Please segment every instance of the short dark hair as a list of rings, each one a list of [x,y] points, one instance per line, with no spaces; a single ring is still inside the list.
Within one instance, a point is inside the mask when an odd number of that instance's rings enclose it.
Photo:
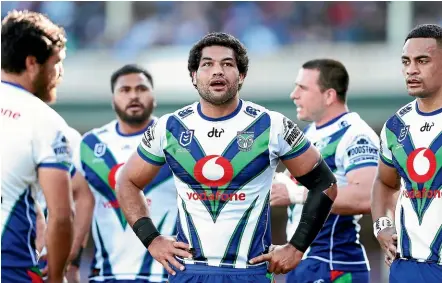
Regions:
[[[114,72],[111,76],[111,81],[110,79],[112,93],[114,92],[114,88],[117,81],[119,77],[130,74],[143,74],[148,80],[151,83],[152,87],[154,86],[153,79],[151,75],[147,70],[136,64],[129,64],[120,68]]]
[[[436,41],[439,47],[442,48],[442,27],[438,25],[434,24],[426,24],[422,25],[419,25],[410,31],[406,38],[404,44],[408,39],[417,38],[434,38]]]
[[[249,61],[246,48],[239,40],[230,34],[218,32],[208,34],[198,41],[191,49],[189,53],[188,64],[188,68],[190,76],[192,77],[192,73],[197,71],[199,66],[202,54],[202,49],[206,47],[213,46],[221,46],[225,47],[230,48],[234,51],[236,61],[238,68],[240,74],[247,75]]]
[[[336,91],[338,98],[341,102],[346,102],[346,96],[348,88],[349,82],[349,76],[347,71],[345,67],[341,62],[331,59],[317,59],[315,60],[311,60],[303,64],[302,69],[318,70],[320,74],[319,75],[318,84],[320,88],[321,92],[323,92],[328,89],[333,89]]]
[[[47,17],[40,13],[25,10],[25,11],[12,10],[2,21],[1,40],[1,69],[7,72],[19,74],[26,70],[26,58],[29,56],[34,56],[39,64],[44,64],[53,53],[56,48],[63,48],[66,43],[66,35],[63,28],[55,24]]]

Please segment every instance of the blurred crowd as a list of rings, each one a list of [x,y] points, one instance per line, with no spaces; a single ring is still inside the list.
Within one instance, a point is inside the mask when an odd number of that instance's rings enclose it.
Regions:
[[[245,43],[252,52],[273,52],[280,46],[302,42],[311,42],[316,43],[329,42],[372,43],[386,40],[387,2],[253,2],[128,2],[131,7],[131,24],[121,33],[105,33],[106,25],[106,2],[75,2],[65,1],[43,2],[18,1],[6,2],[2,1],[2,17],[11,9],[28,9],[45,13],[56,22],[64,26],[69,34],[69,46],[70,50],[87,49],[113,49],[131,53],[151,47],[168,45],[181,46],[189,46],[209,31],[223,31],[233,34]],[[414,23],[427,22],[442,23],[442,2],[414,2]]]

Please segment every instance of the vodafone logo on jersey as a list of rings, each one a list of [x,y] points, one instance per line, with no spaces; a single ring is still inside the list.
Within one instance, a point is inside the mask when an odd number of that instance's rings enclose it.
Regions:
[[[109,187],[113,190],[115,190],[116,185],[116,181],[119,175],[122,171],[123,165],[126,163],[121,163],[112,167],[108,174],[108,181]],[[120,206],[117,200],[113,200],[108,202],[103,203],[104,208],[120,208]],[[151,203],[151,199],[147,198],[146,198],[148,205],[149,207]]]
[[[435,154],[429,149],[425,148],[416,149],[408,156],[406,165],[410,177],[414,182],[419,183],[424,183],[431,179],[434,175],[436,171],[436,167],[437,163]]]
[[[230,162],[225,158],[221,156],[217,155],[210,155],[201,159],[195,164],[194,169],[194,175],[196,180],[200,183],[205,185],[209,187],[219,187],[224,185],[231,181],[233,177],[234,171],[232,166]]]
[[[110,187],[114,190],[115,190],[116,182],[118,176],[121,171],[122,167],[124,164],[125,163],[120,163],[111,168],[111,169],[108,175],[108,183]]]

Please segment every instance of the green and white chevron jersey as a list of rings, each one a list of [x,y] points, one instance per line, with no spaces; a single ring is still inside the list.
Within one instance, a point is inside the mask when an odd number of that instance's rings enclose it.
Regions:
[[[396,169],[400,175],[404,185],[401,189],[401,193],[396,207],[395,222],[398,235],[398,251],[402,257],[435,262],[442,264],[442,202],[441,198],[442,180],[442,109],[429,113],[424,113],[420,111],[416,100],[403,107],[387,120],[381,132],[381,160],[387,165]]]
[[[106,279],[127,280],[144,279],[153,282],[163,282],[167,280],[167,273],[159,262],[155,261],[135,234],[126,220],[116,198],[115,187],[117,177],[128,158],[135,152],[145,130],[129,135],[122,134],[119,130],[117,121],[113,121],[100,128],[91,130],[83,136],[81,142],[74,155],[74,162],[76,169],[84,175],[95,197],[95,205],[92,226],[92,231],[95,247],[95,255],[91,265],[91,273],[89,278],[98,281],[102,281]],[[166,166],[162,167],[157,177],[143,190],[149,205],[151,218],[162,235],[174,235],[176,231],[177,208],[176,201],[176,192],[170,169]]]
[[[318,127],[313,123],[304,130],[306,136],[316,147],[321,153],[322,157],[334,174],[337,180],[338,190],[348,184],[346,175],[353,170],[369,166],[377,167],[379,158],[379,138],[373,129],[356,113],[350,112],[338,116],[322,126]],[[317,237],[305,254],[303,258],[312,258],[329,264],[331,270],[354,271],[366,271],[370,269],[365,250],[359,239],[360,226],[358,222],[363,215],[339,215],[331,213]],[[288,207],[288,215],[287,234],[288,240],[292,237],[299,223],[303,206],[296,204]]]
[[[269,218],[269,194],[274,173],[279,160],[291,159],[305,152],[311,146],[298,127],[291,121],[279,113],[271,111],[251,102],[240,100],[238,107],[230,115],[216,119],[205,116],[202,112],[199,103],[195,103],[160,118],[157,123],[147,131],[138,149],[139,155],[147,162],[158,165],[167,163],[172,170],[178,194],[179,217],[178,222],[178,240],[189,244],[196,251],[192,260],[185,259],[184,263],[237,268],[252,268],[247,261],[267,251],[271,243],[271,232]]]

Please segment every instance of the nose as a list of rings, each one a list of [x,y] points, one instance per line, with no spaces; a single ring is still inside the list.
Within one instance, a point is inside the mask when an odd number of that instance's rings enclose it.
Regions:
[[[221,65],[222,64],[216,63],[214,65],[213,63],[212,72],[212,76],[215,77],[220,76],[224,76],[224,70]]]
[[[131,100],[138,99],[139,95],[137,91],[133,88],[131,88],[131,89],[128,94],[128,95]]]
[[[418,66],[418,64],[417,64],[413,61],[412,60],[408,66],[407,65],[406,71],[407,75],[415,75],[420,73]]]
[[[291,100],[296,100],[300,98],[298,88],[297,86],[291,93],[289,97],[290,97]]]

